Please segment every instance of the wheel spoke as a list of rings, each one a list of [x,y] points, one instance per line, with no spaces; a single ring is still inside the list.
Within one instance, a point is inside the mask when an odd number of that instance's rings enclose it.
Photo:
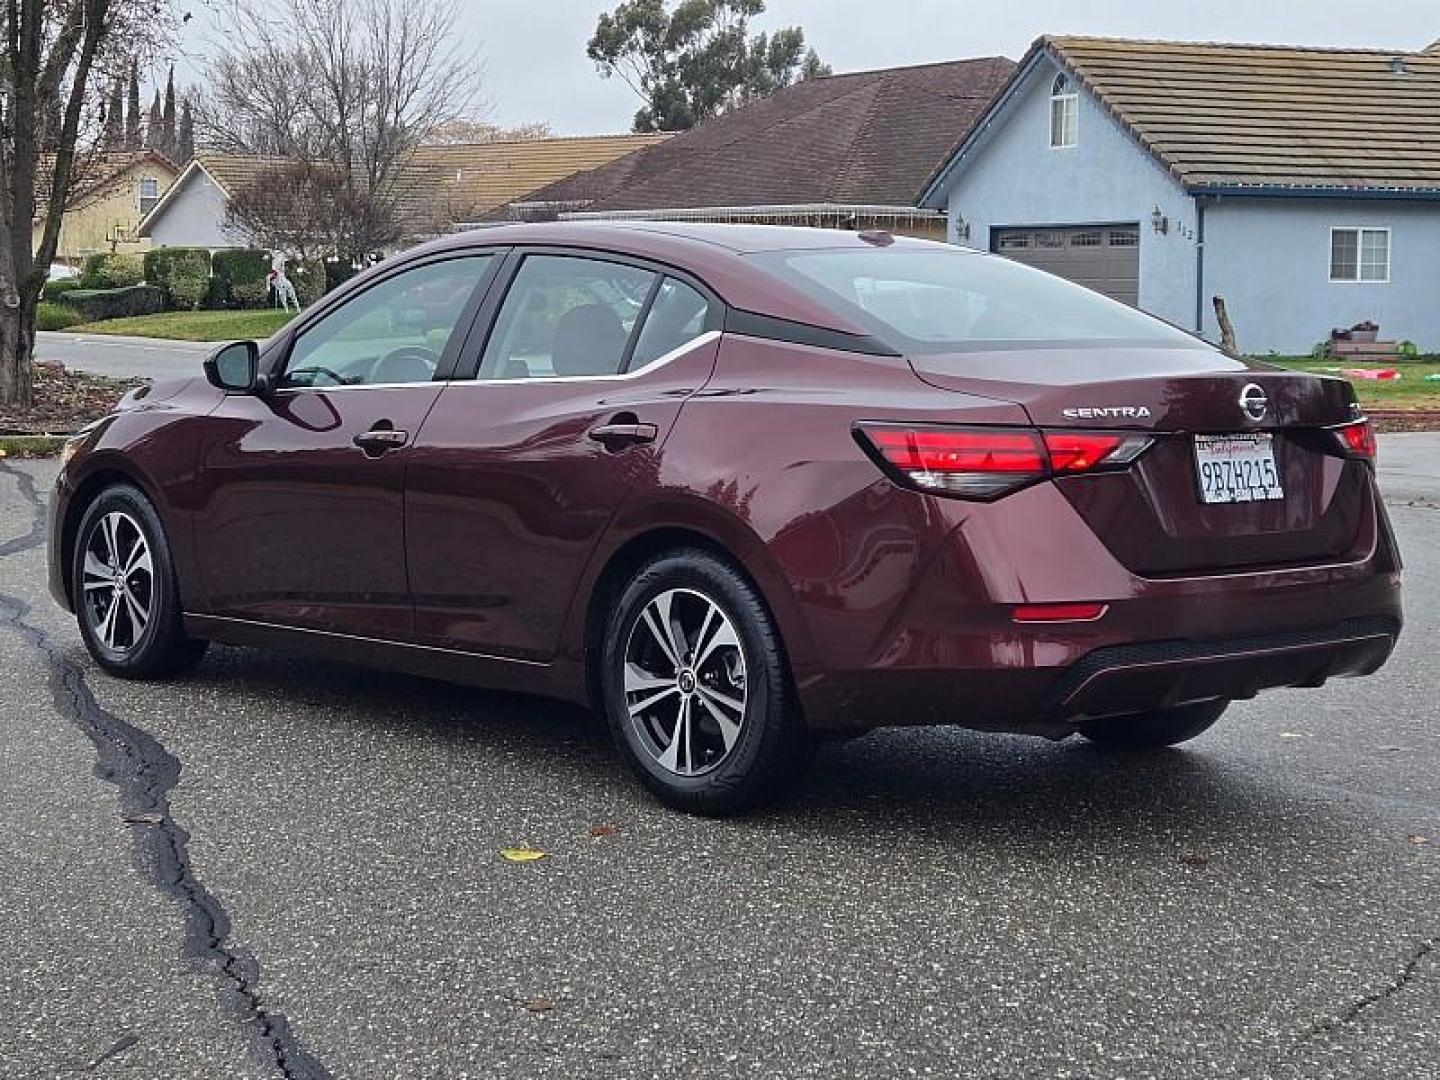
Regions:
[[[707,703],[718,708],[722,707],[729,710],[737,717],[744,715],[745,704],[742,699],[737,699],[721,693],[712,688],[697,684],[696,690]],[[712,712],[717,710],[712,708]]]
[[[674,675],[668,676],[658,676],[646,671],[637,664],[631,662],[626,664],[624,688],[627,693],[636,693],[663,687],[676,688],[676,679]]]
[[[101,523],[103,536],[107,547],[106,561],[112,565],[116,565],[119,561],[118,534],[120,515],[114,513],[103,516]]]
[[[655,599],[645,610],[643,618],[647,626],[677,672],[680,668],[680,656],[672,637],[673,631],[670,615],[672,593],[665,593]]]
[[[103,579],[105,584],[110,584],[111,574],[109,568],[101,558],[92,550],[86,550],[83,566],[83,572],[85,576]]]
[[[146,573],[153,576],[152,562],[149,550],[143,539],[137,537],[136,545],[131,551],[124,569],[124,576],[128,580],[131,575],[142,570]]]
[[[106,613],[97,630],[101,638],[108,647],[114,648],[120,601],[120,591],[117,589],[112,592],[107,608]]]
[[[740,645],[736,632],[730,622],[722,617],[722,621],[714,635],[706,644],[695,663],[696,670],[701,669],[705,663],[717,649],[729,647],[738,649]]]
[[[684,698],[678,711],[675,726],[669,744],[659,759],[660,764],[671,771],[679,773],[691,771],[691,768],[682,769],[679,763],[679,754],[683,737],[688,743],[689,735],[690,698]]]
[[[629,706],[630,716],[635,717],[643,713],[655,704],[670,695],[679,693],[678,687],[672,684],[652,695],[640,701]]]
[[[700,700],[716,723],[720,731],[725,751],[728,754],[740,734],[740,724],[726,715],[723,711],[708,700],[708,695],[703,689],[700,693]]]
[[[136,599],[127,587],[122,589],[133,633],[132,644],[137,640],[143,631],[148,620],[148,612]]]

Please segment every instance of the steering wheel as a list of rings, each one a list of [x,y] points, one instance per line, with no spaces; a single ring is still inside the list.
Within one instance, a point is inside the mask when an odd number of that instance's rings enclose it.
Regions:
[[[375,383],[401,383],[429,381],[433,376],[440,359],[439,354],[430,348],[422,346],[403,346],[392,350],[381,357],[374,366],[371,373],[371,381]]]
[[[313,376],[322,375],[330,379],[337,385],[350,385],[354,380],[343,376],[328,368],[321,365],[309,365],[304,367],[294,369],[285,373],[286,383],[291,382],[298,376],[311,376],[312,382],[299,385],[314,386]]]

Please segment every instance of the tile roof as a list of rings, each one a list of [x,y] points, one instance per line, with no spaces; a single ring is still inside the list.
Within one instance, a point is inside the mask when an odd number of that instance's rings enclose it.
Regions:
[[[931,174],[942,165],[1015,67],[1003,56],[830,76],[803,81],[710,120],[663,143],[531,193],[518,202],[581,204],[591,212],[721,207],[835,204],[912,207]]]
[[[1423,52],[1302,48],[1214,43],[1189,43],[1058,36],[1038,39],[1029,56],[1048,50],[1188,189],[1255,186],[1309,189],[1440,191],[1440,41]]]
[[[157,151],[148,148],[136,151],[108,151],[89,155],[77,153],[67,204],[68,210],[80,208],[95,198],[108,196],[129,170],[142,163],[153,162],[170,171],[172,179],[181,171],[180,166]],[[37,219],[44,217],[54,161],[53,155],[42,154],[37,164]]]

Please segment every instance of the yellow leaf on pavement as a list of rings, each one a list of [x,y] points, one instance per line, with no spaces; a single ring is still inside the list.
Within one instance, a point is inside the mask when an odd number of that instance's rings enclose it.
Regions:
[[[499,850],[501,857],[512,862],[531,862],[546,857],[546,852],[522,848],[508,848]]]

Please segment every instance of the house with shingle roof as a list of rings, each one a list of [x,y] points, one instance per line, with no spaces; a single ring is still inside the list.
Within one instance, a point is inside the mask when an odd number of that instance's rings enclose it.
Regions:
[[[1440,347],[1440,42],[1419,53],[1046,36],[1035,42],[1009,81],[924,190],[922,205],[947,212],[950,240],[1001,253],[1086,284],[1216,340],[1219,332],[1211,298],[1223,296],[1242,351],[1306,354],[1335,328],[1373,320],[1384,339],[1413,341],[1428,352]]]
[[[402,214],[411,222],[416,239],[477,221],[525,192],[665,140],[665,135],[644,134],[549,138],[419,147],[396,183]],[[139,224],[139,234],[156,246],[190,246],[214,249],[246,246],[247,238],[228,223],[228,206],[237,191],[264,181],[266,170],[285,164],[285,159],[203,152],[196,156]]]
[[[131,252],[138,250],[137,226],[181,171],[178,165],[156,151],[148,149],[137,151],[113,151],[83,156],[76,163],[71,189],[62,217],[55,260],[74,263],[91,254],[110,251]],[[53,160],[46,154],[39,163],[41,201],[37,207],[33,225],[33,239],[37,248],[49,211],[42,198],[48,189]]]
[[[943,213],[919,208],[920,193],[1011,74],[1015,64],[1002,56],[826,76],[802,81],[706,121],[661,143],[525,195],[493,216],[524,220],[644,218],[654,220],[744,221],[856,228],[880,227],[919,235],[944,234]]]

